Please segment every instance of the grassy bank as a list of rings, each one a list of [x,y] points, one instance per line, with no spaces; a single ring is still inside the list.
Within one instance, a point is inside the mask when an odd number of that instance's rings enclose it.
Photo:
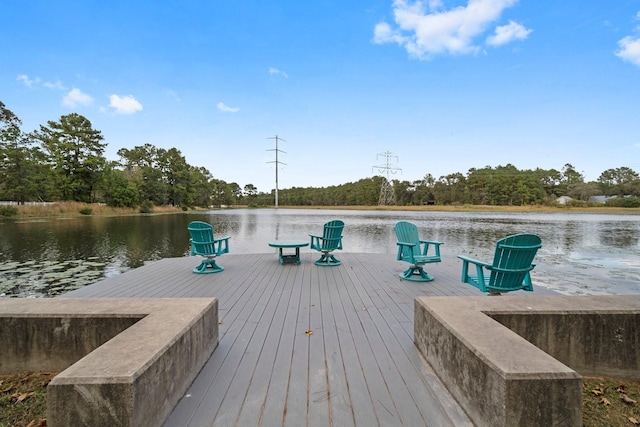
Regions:
[[[640,208],[592,207],[563,207],[537,206],[496,206],[474,205],[457,205],[455,206],[279,206],[280,209],[348,210],[389,211],[432,212],[477,212],[500,213],[586,213],[609,214],[627,214],[636,215],[640,214]],[[116,208],[98,204],[89,204],[73,202],[61,202],[42,205],[10,205],[18,210],[13,217],[18,218],[74,217],[86,215],[103,216],[116,216],[137,215],[141,213],[140,208]],[[149,213],[179,213],[184,211],[179,207],[171,206],[154,206]],[[245,208],[245,206],[236,206],[233,208]],[[195,210],[206,211],[202,207]]]
[[[278,206],[282,209],[314,209],[337,210],[359,210],[382,211],[399,211],[422,212],[468,212],[523,213],[589,213],[612,214],[640,214],[640,208],[600,207],[577,207],[529,205],[521,206],[499,206],[477,205],[449,205],[445,206],[437,205],[423,206]]]
[[[56,203],[37,205],[9,205],[17,209],[17,213],[11,217],[21,218],[76,217],[89,215],[100,216],[116,216],[137,215],[141,213],[140,208],[115,208],[100,204],[90,204],[74,202],[61,202]],[[151,213],[173,213],[182,212],[181,208],[172,206],[155,206],[151,208]]]

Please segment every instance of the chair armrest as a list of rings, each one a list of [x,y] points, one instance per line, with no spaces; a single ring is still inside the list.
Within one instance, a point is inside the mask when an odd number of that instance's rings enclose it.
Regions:
[[[214,245],[217,245],[217,254],[218,256],[229,252],[229,244],[228,242],[230,238],[228,235],[224,237],[218,239],[214,239]]]
[[[400,246],[404,246],[413,247],[417,245],[415,243],[401,242],[397,242],[397,245]]]
[[[462,260],[466,263],[470,263],[484,267],[488,268],[492,266],[492,265],[485,262],[479,261],[465,256],[459,255],[457,257]]]
[[[423,240],[419,240],[420,243],[426,243],[436,245],[441,245],[445,243],[441,242],[433,241]]]
[[[487,292],[487,289],[485,285],[485,279],[484,272],[483,268],[490,268],[491,264],[473,259],[462,255],[456,256],[463,261],[461,279],[463,283],[467,283],[472,285],[476,287],[483,292]],[[469,264],[475,264],[476,276],[469,275]]]
[[[430,246],[433,246],[435,254],[436,257],[440,257],[440,246],[444,243],[440,242],[424,240],[419,240],[419,243],[422,247],[422,251],[421,251],[423,256],[429,256],[429,250]]]
[[[320,251],[321,250],[321,246],[320,242],[322,238],[322,237],[317,235],[309,234],[310,238],[310,247],[311,249]]]
[[[397,256],[397,260],[402,260],[413,263],[415,262],[413,253],[414,249],[413,249],[416,245],[415,243],[403,242],[398,241],[397,244],[398,249]]]

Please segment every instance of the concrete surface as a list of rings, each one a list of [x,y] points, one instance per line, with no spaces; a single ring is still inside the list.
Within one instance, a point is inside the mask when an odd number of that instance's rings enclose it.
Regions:
[[[420,351],[477,426],[582,426],[582,375],[615,375],[637,379],[640,356],[640,296],[507,296],[457,297],[417,297],[415,303],[414,342]]]
[[[0,370],[7,372],[19,370],[64,370],[52,380],[47,389],[47,426],[156,426],[162,424],[212,353],[218,343],[218,302],[216,298],[167,299],[102,299],[83,298],[79,299],[0,299]]]

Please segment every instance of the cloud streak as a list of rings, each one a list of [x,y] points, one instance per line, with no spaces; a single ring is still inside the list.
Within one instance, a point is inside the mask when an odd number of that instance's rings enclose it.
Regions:
[[[268,70],[268,71],[270,75],[281,76],[285,78],[287,78],[289,77],[287,73],[278,69],[273,67],[269,67]]]
[[[499,19],[504,10],[516,4],[518,0],[469,0],[467,5],[446,10],[441,0],[431,0],[425,5],[422,1],[394,0],[393,7],[395,27],[386,22],[378,23],[374,29],[373,42],[377,44],[394,43],[404,47],[411,57],[422,59],[429,59],[437,55],[447,54],[452,55],[477,54],[481,48],[474,41],[484,34],[491,25]],[[500,46],[518,40],[525,40],[532,31],[511,20],[507,25],[496,27],[494,34],[486,39],[486,43],[493,46]]]
[[[217,105],[218,110],[222,112],[229,113],[235,113],[239,111],[239,108],[235,107],[230,107],[226,105],[222,102],[219,102]]]
[[[17,76],[16,80],[22,82],[26,87],[32,88],[35,86],[39,86],[40,84],[46,88],[64,91],[67,89],[59,79],[55,82],[47,82],[49,81],[41,82],[41,78],[37,77],[35,79],[31,79],[27,74],[21,74]]]
[[[16,80],[21,82],[26,86],[30,88],[35,84],[39,83],[39,77],[34,80],[30,79],[28,75],[24,74],[21,74],[17,76]]]
[[[44,81],[43,86],[49,89],[60,90],[64,91],[64,90],[68,89],[60,82],[62,81],[58,80],[55,82],[45,82]]]

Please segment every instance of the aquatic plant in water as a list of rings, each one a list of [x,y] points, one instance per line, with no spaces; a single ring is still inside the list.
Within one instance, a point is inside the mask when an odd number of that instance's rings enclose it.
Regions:
[[[31,261],[22,262],[10,261],[0,263],[0,297],[52,297],[93,283],[104,277],[105,263],[88,260],[77,260],[57,262],[53,261]]]

